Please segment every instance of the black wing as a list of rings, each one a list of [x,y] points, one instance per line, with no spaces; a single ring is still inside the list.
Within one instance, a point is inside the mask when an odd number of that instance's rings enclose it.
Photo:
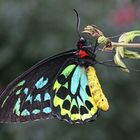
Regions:
[[[38,63],[32,67],[24,73],[18,77],[7,86],[0,95],[0,122],[15,122],[19,121],[21,122],[39,119],[47,119],[51,117],[52,117],[52,109],[50,103],[52,96],[50,92],[51,88],[51,86],[60,68],[71,58],[75,55],[76,50],[72,50],[57,55],[44,60]]]

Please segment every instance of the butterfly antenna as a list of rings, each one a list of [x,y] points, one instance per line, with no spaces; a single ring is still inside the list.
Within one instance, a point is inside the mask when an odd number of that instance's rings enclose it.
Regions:
[[[80,39],[81,36],[79,31],[80,25],[80,17],[77,11],[78,10],[73,9],[76,14],[77,22],[76,27],[77,33]]]

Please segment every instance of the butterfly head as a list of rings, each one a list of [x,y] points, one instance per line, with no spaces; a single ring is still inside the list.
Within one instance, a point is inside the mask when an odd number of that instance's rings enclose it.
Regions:
[[[79,37],[79,42],[78,40],[77,45],[78,53],[77,54],[81,57],[79,58],[84,58],[84,57],[89,56],[89,54],[94,56],[91,57],[96,57],[95,53],[94,53],[96,50],[96,44],[94,48],[93,47],[90,42],[90,44],[89,44],[84,34],[84,36],[81,35],[79,30],[80,24],[80,17],[77,11],[74,9],[75,14],[76,12],[77,23],[76,30],[77,28],[77,33]]]
[[[82,49],[84,45],[85,47],[87,44],[87,40],[83,37],[81,36],[78,42],[77,41],[77,46],[78,50]]]

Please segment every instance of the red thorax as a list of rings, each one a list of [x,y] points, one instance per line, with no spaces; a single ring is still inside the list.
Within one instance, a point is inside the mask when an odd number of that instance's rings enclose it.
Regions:
[[[79,54],[80,58],[82,58],[88,56],[88,54],[83,50],[79,50]]]

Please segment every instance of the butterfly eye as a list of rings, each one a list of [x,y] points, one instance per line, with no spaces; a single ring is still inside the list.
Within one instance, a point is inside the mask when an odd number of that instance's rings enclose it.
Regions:
[[[87,41],[84,37],[80,37],[79,42],[78,40],[77,45],[78,49],[82,49],[83,46],[87,46]]]
[[[87,44],[87,40],[83,37],[81,37],[79,41],[80,42],[84,45],[82,46],[86,46]]]

